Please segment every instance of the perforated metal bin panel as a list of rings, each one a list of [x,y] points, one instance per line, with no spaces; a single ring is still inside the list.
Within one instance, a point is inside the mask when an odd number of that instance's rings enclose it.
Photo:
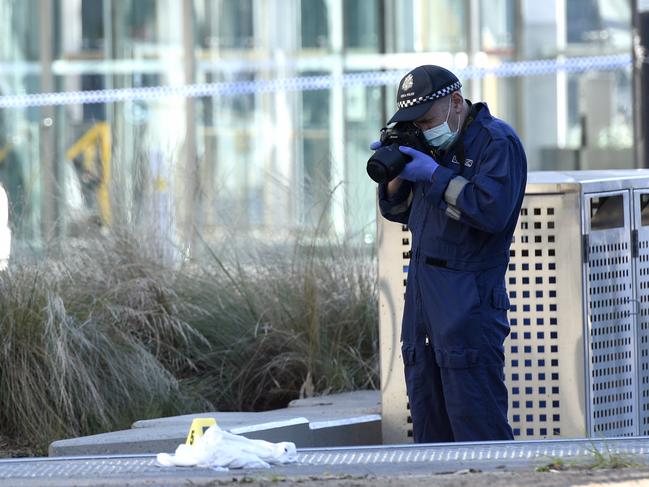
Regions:
[[[506,356],[505,374],[509,395],[509,420],[516,438],[521,439],[583,436],[585,411],[583,407],[583,336],[579,325],[582,315],[581,271],[579,193],[573,192],[535,194],[527,191],[510,251],[510,261],[506,281],[512,307],[509,314],[511,333],[505,344]]]
[[[617,192],[586,194],[583,201],[587,255],[585,266],[585,281],[587,288],[587,327],[589,352],[590,400],[591,411],[590,432],[592,436],[628,436],[637,434],[636,415],[636,353],[634,318],[632,314],[633,282],[631,247],[630,195],[628,189]]]
[[[649,171],[584,171],[529,173],[526,194],[511,248],[507,280],[512,308],[509,313],[511,333],[506,342],[506,382],[509,393],[509,419],[517,439],[649,434],[649,243],[649,188]],[[379,219],[379,259],[381,339],[381,366],[384,443],[410,442],[412,434],[405,388],[399,338],[411,233],[405,227]],[[638,227],[636,248],[631,240],[634,222],[641,222],[644,210],[645,226]],[[623,209],[621,214],[607,211],[612,206]],[[635,213],[630,209],[635,197]],[[638,246],[638,259],[632,253]]]
[[[649,435],[649,189],[640,189],[633,192],[634,231],[632,235],[632,245],[637,251],[634,261],[635,265],[634,274],[636,281],[636,294],[633,304],[632,313],[636,313],[638,388],[638,406],[639,416],[638,427],[640,435]]]

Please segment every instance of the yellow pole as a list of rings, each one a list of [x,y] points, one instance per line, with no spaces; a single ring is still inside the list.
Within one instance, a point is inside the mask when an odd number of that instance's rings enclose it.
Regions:
[[[100,145],[99,155],[101,175],[96,197],[102,223],[105,227],[110,227],[112,220],[112,216],[110,203],[109,186],[111,174],[111,134],[110,127],[107,122],[98,122],[85,133],[66,153],[67,160],[73,160],[82,153],[83,155],[84,170],[91,171],[92,164],[97,154],[97,141]]]

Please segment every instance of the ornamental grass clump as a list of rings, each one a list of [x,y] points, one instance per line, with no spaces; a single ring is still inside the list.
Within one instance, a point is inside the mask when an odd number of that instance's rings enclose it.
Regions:
[[[6,438],[28,442],[42,452],[52,440],[128,428],[134,420],[205,411],[256,411],[285,407],[291,399],[333,392],[378,388],[378,340],[375,256],[367,247],[303,237],[274,244],[245,238],[245,244],[231,238],[225,243],[200,241],[192,256],[170,261],[155,257],[155,238],[115,231],[111,235],[70,241],[41,259],[15,258],[8,270],[0,272],[0,433]]]
[[[253,245],[235,245],[231,239],[229,248],[239,249],[228,254],[218,253],[204,242],[207,251],[201,266],[191,272],[191,280],[179,287],[188,294],[182,299],[205,311],[203,320],[191,321],[212,346],[197,358],[198,375],[187,381],[187,386],[204,396],[220,409],[251,411],[284,407],[292,399],[325,393],[378,388],[378,326],[375,264],[373,252],[344,243],[320,243],[302,238],[287,246],[274,246],[257,242]]]
[[[181,394],[173,371],[192,367],[187,352],[191,341],[199,338],[195,331],[175,315],[174,295],[156,266],[149,266],[141,256],[130,255],[123,249],[125,240],[101,238],[80,246],[69,247],[41,261],[29,260],[13,264],[9,270],[0,272],[0,428],[5,436],[27,441],[42,452],[52,440],[129,427],[133,419],[167,415],[201,407]]]

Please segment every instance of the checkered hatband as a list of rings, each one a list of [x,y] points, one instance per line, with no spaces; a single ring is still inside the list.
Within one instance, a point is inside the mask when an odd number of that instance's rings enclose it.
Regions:
[[[460,81],[457,81],[454,83],[429,95],[424,96],[402,101],[397,102],[398,109],[406,108],[410,107],[429,101],[444,97],[460,89],[462,85]]]

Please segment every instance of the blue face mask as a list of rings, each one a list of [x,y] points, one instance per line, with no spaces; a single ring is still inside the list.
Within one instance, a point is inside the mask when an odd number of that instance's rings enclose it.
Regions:
[[[450,114],[451,104],[451,100],[449,96],[449,107],[446,119],[442,124],[431,128],[423,132],[423,134],[430,146],[440,149],[443,149],[449,146],[455,139],[458,132],[451,130],[448,124],[448,119]]]

